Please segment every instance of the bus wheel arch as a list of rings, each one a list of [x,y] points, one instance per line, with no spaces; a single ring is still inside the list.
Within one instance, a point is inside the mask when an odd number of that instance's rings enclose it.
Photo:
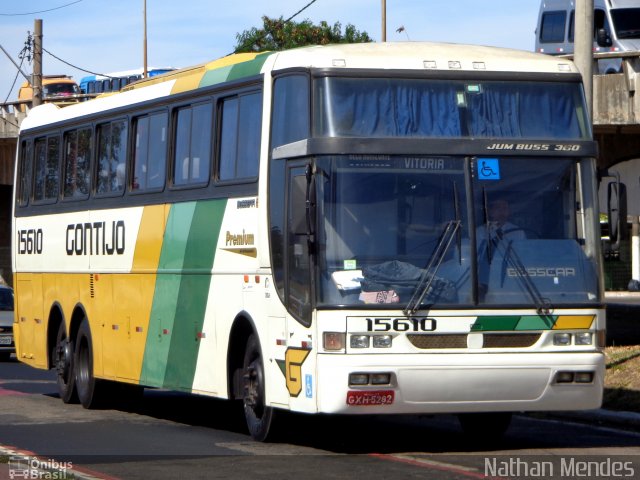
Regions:
[[[227,378],[228,398],[241,400],[243,397],[241,380],[244,358],[244,353],[249,336],[256,332],[255,324],[249,315],[245,312],[242,312],[236,316],[229,334],[227,356]]]
[[[229,347],[227,355],[228,368],[229,398],[233,399],[242,400],[245,419],[250,434],[256,441],[266,441],[273,432],[271,426],[274,415],[274,408],[266,406],[265,391],[265,380],[264,357],[255,326],[250,316],[243,312],[235,320],[229,335]]]

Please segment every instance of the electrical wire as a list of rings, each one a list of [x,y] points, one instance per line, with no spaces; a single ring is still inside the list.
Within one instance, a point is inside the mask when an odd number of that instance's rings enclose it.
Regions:
[[[79,3],[83,1],[84,0],[77,0],[72,2],[56,7],[44,10],[32,12],[24,13],[0,13],[0,16],[25,16],[37,14],[44,13],[60,9]]]
[[[314,3],[318,0],[311,0],[311,1],[295,13],[285,20],[284,19],[284,23],[288,22],[290,21],[308,8]],[[263,35],[254,40],[254,42],[261,40],[267,36],[268,34],[266,31]],[[227,54],[227,56],[231,55],[235,52],[230,52],[232,53]],[[245,44],[243,44],[239,47],[243,48]]]
[[[110,78],[112,79],[117,77],[111,77],[111,76],[95,72],[79,67],[64,60],[49,51],[43,47],[42,46],[42,50],[57,60],[75,69],[91,74],[98,76],[102,76],[106,78]]]
[[[10,96],[12,92],[17,80],[20,73],[20,67],[21,69],[23,62],[24,64],[24,57],[22,57],[19,67],[16,72],[16,74],[13,81],[8,93],[3,103],[7,103]]]

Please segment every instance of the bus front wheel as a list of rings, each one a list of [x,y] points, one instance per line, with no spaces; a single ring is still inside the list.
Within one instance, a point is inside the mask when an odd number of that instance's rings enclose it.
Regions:
[[[77,403],[78,399],[75,386],[74,357],[74,343],[72,339],[67,338],[65,324],[61,323],[58,329],[56,340],[55,349],[53,353],[53,364],[56,369],[57,384],[60,397],[64,403]]]
[[[264,366],[259,343],[254,333],[248,339],[245,351],[243,367],[243,395],[244,413],[248,429],[253,439],[259,441],[266,441],[270,435],[274,413],[274,409],[265,405],[265,389]]]

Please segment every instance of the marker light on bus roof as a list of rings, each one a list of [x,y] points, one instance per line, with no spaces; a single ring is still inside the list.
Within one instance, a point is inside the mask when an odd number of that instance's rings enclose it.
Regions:
[[[485,70],[486,68],[485,62],[473,62],[473,68],[476,70]]]
[[[343,59],[333,59],[332,64],[335,67],[346,67],[346,61]]]
[[[461,62],[459,61],[449,61],[448,64],[449,69],[461,69]]]
[[[437,69],[437,62],[432,60],[425,60],[423,63],[424,68],[427,69]]]
[[[563,63],[559,63],[558,66],[558,70],[564,72],[570,72],[571,70],[571,68],[569,64]]]

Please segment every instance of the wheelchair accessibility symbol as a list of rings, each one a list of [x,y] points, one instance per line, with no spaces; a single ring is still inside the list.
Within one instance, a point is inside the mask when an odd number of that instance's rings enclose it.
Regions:
[[[499,160],[495,158],[479,158],[477,160],[477,164],[478,180],[500,180],[500,169]]]

